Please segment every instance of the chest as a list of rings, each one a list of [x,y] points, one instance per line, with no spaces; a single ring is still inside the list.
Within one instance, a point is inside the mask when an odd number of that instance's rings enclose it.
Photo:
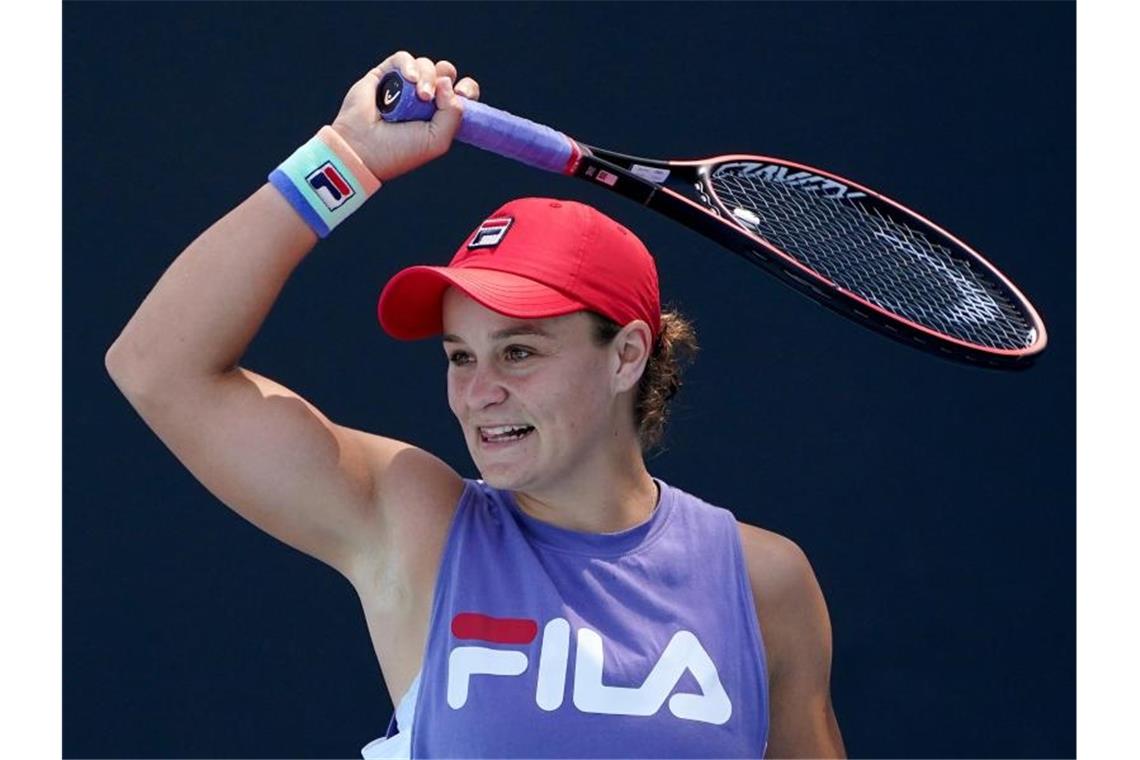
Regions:
[[[591,566],[555,561],[523,561],[494,573],[471,553],[445,564],[435,615],[430,628],[413,737],[413,753],[425,756],[465,755],[613,757],[756,756],[766,734],[766,678],[756,619],[742,564],[721,557],[701,562],[655,564],[650,560]]]
[[[765,740],[764,684],[756,664],[746,656],[725,660],[721,652],[710,653],[698,636],[686,630],[674,631],[662,648],[652,637],[648,646],[617,645],[592,628],[574,626],[566,618],[555,618],[542,627],[542,635],[528,645],[495,645],[487,641],[459,643],[438,654],[431,645],[422,678],[413,737],[413,756],[582,757],[621,757],[754,756]],[[452,628],[461,630],[471,621],[453,621]]]

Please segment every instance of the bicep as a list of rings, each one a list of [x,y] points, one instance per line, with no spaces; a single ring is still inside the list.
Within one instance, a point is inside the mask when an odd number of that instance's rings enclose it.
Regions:
[[[382,539],[376,486],[378,471],[410,445],[338,426],[302,397],[276,382],[239,367],[211,382],[197,383],[149,403],[135,404],[139,412],[172,452],[210,492],[245,519],[280,540],[344,572],[361,544]]]

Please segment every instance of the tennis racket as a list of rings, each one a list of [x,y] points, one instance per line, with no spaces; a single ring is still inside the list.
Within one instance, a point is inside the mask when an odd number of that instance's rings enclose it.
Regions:
[[[697,160],[662,160],[633,157],[578,142],[556,130],[475,101],[466,100],[457,140],[540,169],[570,175],[609,189],[654,210],[723,245],[801,293],[836,312],[892,338],[949,359],[989,368],[1016,369],[1028,367],[1047,344],[1046,329],[1033,306],[1007,277],[961,240],[917,213],[867,187],[826,171],[781,159],[750,154],[726,155]],[[382,77],[376,96],[381,118],[391,122],[431,119],[435,103],[418,99],[415,88],[395,70]]]

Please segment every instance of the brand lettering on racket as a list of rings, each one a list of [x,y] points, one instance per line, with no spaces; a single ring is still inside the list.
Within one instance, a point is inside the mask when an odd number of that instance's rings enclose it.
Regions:
[[[578,630],[572,694],[573,708],[586,713],[634,716],[654,716],[665,703],[676,718],[719,725],[726,723],[732,715],[732,703],[720,680],[716,666],[696,636],[690,631],[680,630],[675,633],[648,675],[639,687],[603,685],[604,639],[596,631],[583,627]],[[526,652],[465,644],[451,648],[448,660],[447,702],[452,709],[462,709],[469,700],[471,679],[476,676],[518,677],[528,672],[530,662]],[[562,707],[569,670],[571,627],[566,619],[558,617],[549,621],[543,629],[535,687],[535,700],[538,707],[549,712]],[[453,618],[452,631],[457,638],[478,639],[499,645],[531,643],[537,632],[537,622],[532,620],[498,619],[474,613],[463,613]],[[690,671],[704,692],[699,694],[673,692],[686,671]]]
[[[500,244],[513,222],[513,218],[504,216],[487,219],[475,232],[467,248],[472,249],[494,247]]]
[[[747,177],[783,183],[805,191],[817,193],[826,197],[852,199],[866,197],[864,192],[852,189],[848,186],[830,178],[776,164],[757,162],[735,162],[720,165],[717,169],[717,174],[725,172]]]
[[[331,162],[325,162],[322,166],[307,176],[306,181],[330,211],[341,206],[355,195],[355,191],[344,177]]]

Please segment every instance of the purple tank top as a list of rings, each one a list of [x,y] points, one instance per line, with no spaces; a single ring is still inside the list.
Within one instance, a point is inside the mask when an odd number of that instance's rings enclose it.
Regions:
[[[736,521],[733,514],[655,479],[661,491],[658,506],[645,523],[621,532],[600,535],[569,530],[536,519],[521,510],[511,492],[495,490],[481,481],[467,480],[444,549],[435,591],[411,736],[412,758],[443,757],[762,757],[767,744],[768,718],[766,662]]]

